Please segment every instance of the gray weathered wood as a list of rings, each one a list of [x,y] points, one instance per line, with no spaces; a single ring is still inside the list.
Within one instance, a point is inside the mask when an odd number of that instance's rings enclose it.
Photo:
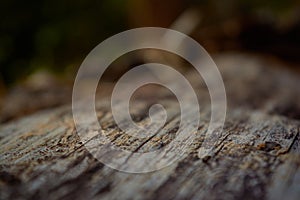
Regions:
[[[142,174],[131,174],[117,171],[106,166],[95,159],[87,150],[76,133],[74,125],[70,105],[37,113],[1,126],[0,131],[0,199],[7,199],[284,199],[298,199],[300,195],[300,137],[299,133],[300,123],[300,76],[285,70],[270,63],[251,56],[230,54],[216,57],[216,61],[219,66],[225,82],[229,107],[225,124],[221,139],[212,157],[199,158],[197,151],[203,141],[209,118],[209,99],[204,84],[197,85],[197,91],[201,105],[201,122],[197,136],[187,155],[170,166],[159,171]],[[109,100],[99,101],[97,105],[97,113],[105,134],[117,145],[132,151],[147,151],[159,148],[167,143],[174,137],[180,116],[176,100],[155,89],[156,93],[162,97],[162,103],[167,107],[169,119],[162,132],[146,142],[142,140],[134,140],[120,132],[113,119],[109,107]],[[149,97],[146,93],[138,99],[133,110],[135,119],[141,122],[147,119],[145,112],[150,102]],[[192,72],[189,76],[191,80],[197,79]]]

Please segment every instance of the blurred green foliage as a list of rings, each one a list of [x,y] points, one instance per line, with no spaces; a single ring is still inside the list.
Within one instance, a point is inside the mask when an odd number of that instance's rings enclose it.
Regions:
[[[299,2],[294,0],[274,0],[270,1],[266,0],[229,0],[225,1],[215,0],[138,0],[76,0],[70,1],[56,0],[28,1],[6,0],[1,0],[0,7],[0,77],[7,86],[11,84],[37,69],[45,69],[62,74],[73,73],[90,50],[106,38],[114,34],[132,27],[131,21],[133,16],[140,24],[133,24],[133,26],[143,26],[143,20],[151,18],[151,12],[155,17],[151,19],[164,21],[164,18],[170,17],[175,4],[182,6],[182,10],[188,7],[197,7],[202,14],[204,26],[221,26],[224,21],[229,18],[241,18],[249,16],[260,22],[271,21],[276,25],[285,26],[291,24],[295,18],[300,17],[297,11],[299,11]],[[281,40],[280,35],[273,40],[275,41]],[[140,9],[139,15],[136,14],[137,9]],[[138,5],[132,8],[128,5]],[[173,18],[165,21],[173,21]],[[294,36],[299,32],[295,31]],[[208,36],[213,35],[208,32]]]
[[[1,73],[5,83],[9,84],[39,68],[44,68],[58,72],[64,71],[69,66],[75,63],[79,63],[90,50],[105,38],[124,29],[126,23],[125,18],[125,1],[119,0],[104,0],[98,1],[94,0],[90,1],[82,0],[65,1],[57,0],[31,1],[2,0],[0,8],[0,59]]]

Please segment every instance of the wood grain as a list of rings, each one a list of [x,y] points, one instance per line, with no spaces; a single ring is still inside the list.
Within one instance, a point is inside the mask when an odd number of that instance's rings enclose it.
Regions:
[[[299,133],[300,125],[300,75],[287,71],[273,63],[265,61],[254,56],[231,54],[226,54],[215,57],[223,77],[226,89],[228,101],[228,110],[225,125],[220,139],[211,157],[198,158],[198,150],[204,139],[209,120],[209,100],[204,82],[195,86],[201,106],[201,121],[195,140],[184,157],[170,166],[158,171],[144,174],[133,174],[121,172],[110,168],[98,161],[89,153],[76,133],[70,105],[39,112],[1,126],[0,131],[0,199],[7,199],[188,199],[297,199],[300,195],[300,137]],[[177,101],[168,94],[155,89],[155,94],[162,97],[161,102],[165,105],[168,112],[168,120],[161,132],[149,139],[136,139],[125,134],[115,125],[109,106],[109,100],[99,100],[97,104],[97,116],[106,136],[118,146],[131,151],[151,151],[166,145],[173,139],[180,120],[180,114]],[[147,94],[143,95],[135,101],[133,109],[133,118],[141,124],[148,119],[145,113],[152,102],[149,96],[153,93],[149,89]],[[190,72],[187,76],[194,83],[199,77]]]

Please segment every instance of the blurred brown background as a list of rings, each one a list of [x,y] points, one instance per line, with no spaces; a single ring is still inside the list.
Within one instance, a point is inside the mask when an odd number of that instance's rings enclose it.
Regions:
[[[32,0],[23,2],[14,0],[2,0],[0,4],[0,101],[1,108],[0,122],[4,122],[40,109],[53,107],[70,102],[72,85],[76,72],[85,56],[97,45],[106,38],[127,29],[146,26],[170,27],[182,13],[191,10],[195,13],[198,21],[197,27],[189,34],[195,39],[211,54],[216,54],[231,51],[251,53],[285,62],[287,66],[292,66],[294,70],[299,71],[300,55],[300,2],[291,0],[283,1],[278,0],[268,1],[246,0],[242,1],[234,0],[223,1],[211,0],[163,0],[111,0],[93,1],[78,0],[68,1],[46,0],[37,2]]]

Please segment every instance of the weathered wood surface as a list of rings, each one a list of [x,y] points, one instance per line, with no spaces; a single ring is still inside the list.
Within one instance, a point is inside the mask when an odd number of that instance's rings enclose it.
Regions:
[[[0,131],[0,199],[7,199],[185,199],[298,199],[300,195],[300,137],[299,133],[300,125],[300,76],[280,68],[251,56],[235,55],[225,55],[215,58],[223,76],[227,93],[228,103],[228,111],[222,137],[212,158],[200,159],[197,152],[203,141],[209,117],[208,109],[209,101],[203,85],[198,86],[197,92],[200,98],[201,110],[201,122],[196,139],[189,149],[189,153],[182,159],[159,171],[142,174],[131,174],[117,171],[106,166],[99,162],[88,152],[78,136],[75,129],[70,106],[66,106],[41,112],[1,126]],[[146,142],[141,140],[135,140],[123,134],[115,125],[107,101],[100,101],[97,105],[98,117],[106,135],[117,145],[132,151],[148,151],[167,144],[172,138],[178,123],[180,115],[176,101],[172,98],[163,95],[163,102],[167,107],[168,113],[171,117],[161,133]],[[133,110],[135,119],[141,122],[148,119],[144,113],[150,102],[146,95],[138,99],[136,106]]]

